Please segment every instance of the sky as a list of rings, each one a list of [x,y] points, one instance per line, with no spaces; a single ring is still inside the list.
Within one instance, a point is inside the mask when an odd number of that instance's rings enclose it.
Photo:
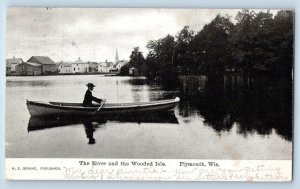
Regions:
[[[101,62],[106,60],[111,61],[115,60],[116,48],[118,51],[119,59],[129,60],[129,57],[134,47],[139,46],[145,57],[148,52],[146,45],[148,41],[158,39],[170,34],[174,36],[187,24],[195,33],[202,29],[204,25],[209,23],[218,14],[231,16],[233,22],[239,9],[141,9],[125,9],[116,8],[112,9],[104,8],[7,8],[6,47],[6,58],[13,58],[11,57],[22,58],[25,62],[32,56],[48,56],[53,60],[57,62],[62,61],[75,61],[79,57],[85,61],[90,61]]]

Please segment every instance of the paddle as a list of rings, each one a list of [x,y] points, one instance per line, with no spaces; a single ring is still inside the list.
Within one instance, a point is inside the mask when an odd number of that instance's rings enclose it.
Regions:
[[[100,106],[99,107],[96,111],[91,114],[94,115],[102,108],[102,106],[105,104],[106,100],[106,99],[102,99],[104,100],[102,101]]]

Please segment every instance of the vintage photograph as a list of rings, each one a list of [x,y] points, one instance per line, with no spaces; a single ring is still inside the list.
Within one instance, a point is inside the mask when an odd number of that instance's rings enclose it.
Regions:
[[[294,11],[285,9],[277,10],[269,9],[197,9],[101,8],[40,8],[12,7],[7,9],[6,32],[6,99],[5,158],[61,158],[176,159],[257,160],[292,160],[293,148],[293,77],[294,55]]]

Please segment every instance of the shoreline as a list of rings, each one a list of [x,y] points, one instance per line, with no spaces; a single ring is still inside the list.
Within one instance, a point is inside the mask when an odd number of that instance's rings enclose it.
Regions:
[[[69,76],[84,75],[95,75],[110,76],[122,76],[117,74],[115,75],[110,74],[96,73],[76,73],[74,74],[53,74],[37,75],[6,75],[6,77],[27,77],[38,76],[36,77],[43,76]]]

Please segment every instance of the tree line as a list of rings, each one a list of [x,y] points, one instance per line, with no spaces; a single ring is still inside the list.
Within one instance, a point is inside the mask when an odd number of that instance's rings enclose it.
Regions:
[[[257,72],[265,72],[277,75],[290,75],[293,67],[294,33],[294,13],[290,10],[284,10],[278,11],[275,16],[269,11],[256,12],[249,10],[243,10],[238,12],[233,23],[228,15],[222,16],[219,14],[209,23],[205,25],[200,31],[196,32],[185,26],[176,36],[168,35],[160,39],[148,41],[147,46],[149,53],[144,57],[139,47],[135,47],[132,52],[129,63],[121,69],[121,74],[126,75],[130,67],[134,67],[139,70],[139,74],[154,78],[158,76],[163,77],[173,75],[198,74],[210,75],[223,74],[226,72],[237,72],[249,74],[253,74]]]

